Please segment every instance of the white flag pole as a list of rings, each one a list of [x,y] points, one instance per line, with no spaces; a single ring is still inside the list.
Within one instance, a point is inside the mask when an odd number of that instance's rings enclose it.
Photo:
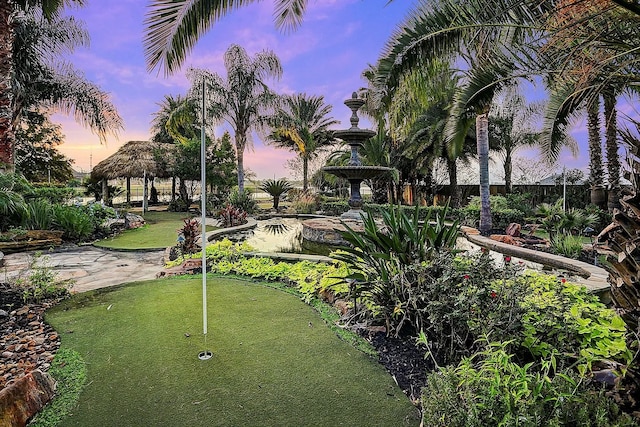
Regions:
[[[205,116],[206,109],[205,104],[205,81],[203,77],[202,82],[202,112],[201,135],[201,238],[202,260],[202,289],[203,311],[203,330],[205,350],[199,353],[199,360],[206,360],[212,358],[212,352],[206,349],[207,327],[207,295],[206,242],[206,154]]]

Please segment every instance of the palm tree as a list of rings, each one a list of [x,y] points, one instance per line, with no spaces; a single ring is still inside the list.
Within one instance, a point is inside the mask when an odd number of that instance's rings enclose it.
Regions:
[[[589,157],[589,180],[591,187],[591,203],[601,208],[605,208],[604,203],[605,196],[604,191],[604,175],[602,157],[602,145],[600,135],[599,111],[598,98],[592,98],[587,104],[586,108],[587,112],[588,143]]]
[[[199,130],[196,126],[197,120],[197,115],[195,102],[190,98],[179,96],[165,95],[164,101],[158,103],[159,109],[154,115],[151,123],[154,134],[152,137],[152,141],[168,144],[186,145],[191,141],[198,139],[200,134]],[[184,176],[180,176],[179,191],[180,198],[187,207],[190,201]],[[164,156],[161,156],[166,165],[166,169],[173,169],[172,162]],[[175,170],[172,182],[172,201],[175,201]],[[127,191],[128,193],[129,183],[127,179]]]
[[[489,140],[491,149],[499,153],[503,158],[503,164],[505,179],[505,193],[512,193],[512,158],[515,151],[519,148],[525,146],[532,146],[538,144],[539,132],[534,129],[532,125],[536,116],[542,112],[543,104],[539,103],[528,104],[523,96],[518,92],[516,87],[506,87],[498,96],[490,111]],[[566,135],[562,145],[569,148],[575,157],[577,154],[577,143],[570,135]]]
[[[50,60],[60,53],[60,48],[73,49],[75,43],[82,40],[82,34],[71,18],[61,18],[59,14],[63,7],[69,5],[82,5],[84,0],[8,0],[0,4],[0,170],[13,170],[14,158],[15,134],[14,128],[25,108],[41,103],[74,115],[76,120],[91,127],[102,139],[108,131],[116,132],[122,125],[122,121],[104,93],[84,79],[81,75],[68,65],[61,68],[52,67]],[[16,38],[25,34],[30,36],[25,38]],[[41,55],[33,55],[34,51],[39,51]]]
[[[279,208],[279,204],[280,198],[283,194],[289,191],[294,188],[286,179],[276,180],[272,180],[270,179],[265,181],[261,184],[260,189],[265,192],[272,196],[273,200],[273,209],[277,212]]]
[[[238,187],[240,192],[244,192],[244,152],[250,140],[251,132],[265,126],[268,113],[274,110],[278,103],[278,97],[268,87],[264,80],[271,78],[279,79],[282,74],[281,64],[277,56],[271,51],[263,51],[256,54],[252,60],[242,47],[234,44],[229,47],[224,55],[224,62],[227,74],[226,79],[214,73],[199,69],[191,69],[189,73],[192,84],[190,97],[195,100],[201,100],[203,96],[202,89],[203,83],[205,87],[206,116],[225,120],[233,129],[237,160]]]
[[[322,149],[331,146],[334,142],[333,133],[327,128],[340,122],[328,116],[331,112],[332,106],[324,103],[324,96],[311,96],[303,93],[294,95],[287,95],[282,98],[282,105],[270,120],[271,126],[274,130],[269,134],[268,138],[275,146],[288,149],[297,152],[302,161],[303,169],[303,190],[308,190],[308,164],[310,160],[318,155]]]
[[[261,0],[243,0],[221,1],[195,0],[151,0],[149,4],[149,10],[147,14],[144,43],[146,62],[149,70],[160,68],[168,75],[180,68],[187,55],[195,45],[199,38],[210,29],[215,22],[221,19],[233,10]],[[307,0],[276,0],[275,5],[275,20],[278,27],[285,30],[294,29],[302,22],[302,17],[306,9]]]

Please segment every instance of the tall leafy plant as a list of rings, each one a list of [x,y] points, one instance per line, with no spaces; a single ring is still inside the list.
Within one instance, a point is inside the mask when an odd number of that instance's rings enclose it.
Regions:
[[[435,218],[432,222],[430,211],[423,223],[420,219],[420,211],[418,206],[410,215],[395,206],[382,212],[382,224],[371,216],[363,217],[363,232],[355,231],[345,223],[346,231],[341,234],[350,246],[342,248],[342,251],[332,254],[333,258],[343,261],[349,266],[350,273],[345,280],[351,284],[354,299],[362,294],[378,307],[390,334],[393,330],[398,335],[406,322],[415,328],[419,327],[419,319],[413,316],[417,304],[413,290],[416,268],[425,262],[431,260],[435,254],[446,251],[453,252],[459,231],[459,225],[457,221],[450,225],[445,224],[445,219],[448,208],[436,213]]]

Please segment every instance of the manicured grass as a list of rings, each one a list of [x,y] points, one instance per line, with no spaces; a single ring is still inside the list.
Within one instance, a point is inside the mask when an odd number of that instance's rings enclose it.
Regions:
[[[48,312],[47,319],[62,336],[62,346],[79,352],[86,362],[88,370],[87,385],[80,397],[79,407],[61,425],[68,426],[397,426],[418,424],[417,411],[377,362],[336,337],[313,309],[292,295],[253,283],[234,279],[209,277],[208,292],[209,316],[208,344],[204,344],[202,329],[201,276],[143,282],[96,293],[79,294]],[[196,355],[206,347],[214,352],[213,358],[202,362]]]
[[[177,230],[183,227],[184,223],[183,220],[189,217],[189,214],[185,212],[174,212],[150,211],[144,214],[146,225],[137,229],[127,230],[113,238],[104,239],[95,243],[95,246],[112,249],[128,250],[145,249],[160,249],[175,245],[178,235]],[[207,225],[207,231],[214,229]]]

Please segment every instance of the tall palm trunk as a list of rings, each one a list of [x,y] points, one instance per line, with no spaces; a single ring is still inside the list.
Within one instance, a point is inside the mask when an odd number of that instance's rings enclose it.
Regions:
[[[587,121],[588,135],[589,157],[589,179],[591,186],[591,203],[601,208],[605,209],[604,184],[604,175],[602,157],[602,145],[600,135],[599,108],[598,98],[596,97],[587,104]]]
[[[489,194],[490,196],[489,181],[489,149],[488,126],[488,113],[478,114],[476,121],[476,129],[477,147],[480,175],[480,197],[481,205],[479,231],[484,235],[488,235],[492,227],[492,221]]]
[[[302,157],[303,165],[303,189],[305,192],[308,188],[308,156],[304,153]]]
[[[619,199],[620,187],[620,162],[618,154],[616,111],[615,105],[616,101],[615,93],[610,91],[603,92],[605,120],[605,137],[607,161],[608,180],[610,189],[607,203],[609,211],[620,207]]]
[[[13,71],[14,73],[12,52],[13,48],[14,33],[12,21],[12,14],[14,10],[14,4],[12,0],[0,2],[0,171],[12,171],[14,168],[14,158],[15,136],[13,130],[12,121],[14,106],[14,97],[12,87]]]
[[[512,150],[508,148],[505,151],[505,156],[503,168],[504,168],[505,180],[505,193],[509,194],[513,192],[512,175]]]
[[[237,180],[239,194],[244,192],[244,153],[246,145],[246,133],[241,131],[237,131],[235,138],[236,145],[237,167]]]
[[[455,159],[453,160],[447,157],[446,159],[450,185],[449,186],[450,190],[449,192],[451,196],[450,206],[456,208],[460,206],[461,200],[461,190],[457,182],[457,167]]]

